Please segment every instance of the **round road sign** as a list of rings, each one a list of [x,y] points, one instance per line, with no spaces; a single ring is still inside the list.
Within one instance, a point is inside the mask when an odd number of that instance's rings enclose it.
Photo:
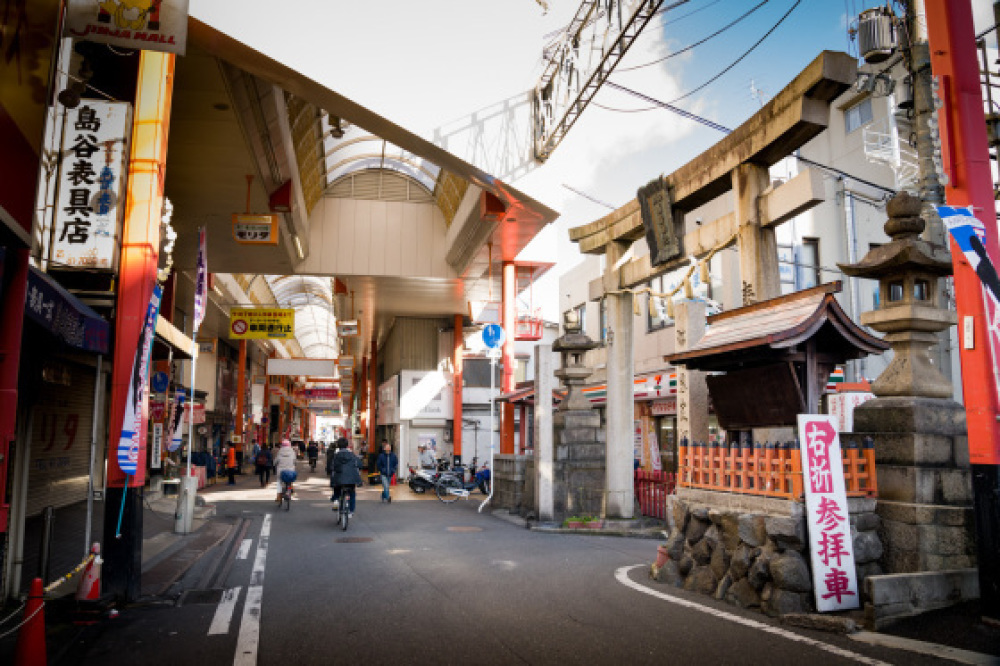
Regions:
[[[248,325],[246,321],[241,319],[237,319],[232,322],[231,328],[232,332],[237,335],[242,335],[246,333],[248,329]]]
[[[482,330],[482,338],[485,345],[490,349],[498,347],[504,343],[506,337],[504,329],[498,324],[489,324]]]

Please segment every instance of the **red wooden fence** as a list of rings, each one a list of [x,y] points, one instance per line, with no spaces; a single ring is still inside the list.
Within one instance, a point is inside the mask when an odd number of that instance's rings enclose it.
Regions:
[[[666,519],[666,510],[667,496],[675,492],[676,474],[672,472],[636,470],[634,474],[634,481],[635,495],[638,502],[643,516],[658,518],[662,520]]]

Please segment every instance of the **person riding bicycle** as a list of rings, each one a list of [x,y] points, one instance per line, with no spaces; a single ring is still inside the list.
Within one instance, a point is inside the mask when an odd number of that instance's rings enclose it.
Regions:
[[[319,448],[316,441],[310,441],[307,448],[307,455],[308,459],[311,469],[315,469],[319,454]]]
[[[361,461],[350,449],[346,438],[341,438],[336,441],[337,452],[330,460],[328,464],[328,470],[331,474],[331,484],[334,489],[333,501],[349,501],[349,516],[353,516],[356,503],[356,486],[363,484],[360,473]]]
[[[282,497],[283,485],[287,485],[291,491],[293,482],[297,479],[297,473],[295,469],[297,456],[288,439],[282,440],[280,449],[275,459],[276,472],[279,480],[276,502],[280,504]]]

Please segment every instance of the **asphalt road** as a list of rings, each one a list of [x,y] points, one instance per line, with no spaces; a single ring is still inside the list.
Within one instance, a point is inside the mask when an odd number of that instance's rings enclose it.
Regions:
[[[324,477],[305,475],[290,511],[276,509],[273,491],[244,487],[216,493],[219,520],[248,519],[246,534],[233,545],[234,556],[223,586],[232,602],[190,594],[179,606],[170,598],[129,607],[69,651],[64,662],[84,665],[317,664],[358,663],[525,664],[753,664],[942,663],[933,657],[863,644],[840,635],[788,629],[756,612],[745,612],[709,598],[651,582],[645,572],[655,553],[655,541],[622,538],[537,533],[477,511],[481,495],[449,505],[413,495],[406,487],[395,487],[393,504],[380,503],[377,487],[360,490],[357,512],[346,533],[337,528]],[[207,556],[177,586],[190,588],[205,580],[207,566],[222,572],[224,563]]]

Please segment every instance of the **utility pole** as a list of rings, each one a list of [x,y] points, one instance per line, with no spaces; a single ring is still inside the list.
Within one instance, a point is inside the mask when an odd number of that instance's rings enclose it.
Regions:
[[[983,617],[993,622],[1000,622],[1000,496],[1000,424],[997,420],[1000,379],[996,364],[1000,346],[1000,303],[985,293],[983,283],[952,239],[956,302],[962,332],[961,357],[976,528],[980,591]],[[984,232],[982,240],[987,258],[996,266],[1000,265],[1000,244],[984,116],[979,63],[976,47],[970,0],[923,0],[926,16],[917,17],[920,23],[927,26],[928,58],[933,69],[942,103],[939,117],[943,168],[949,177],[945,190],[948,206],[969,207]],[[925,154],[920,152],[922,185]]]
[[[909,47],[905,52],[905,63],[910,77],[913,100],[912,123],[916,141],[915,147],[918,157],[918,194],[923,203],[922,215],[926,223],[923,239],[942,247],[948,247],[947,233],[935,207],[945,203],[945,190],[939,173],[940,165],[934,158],[937,150],[931,126],[936,116],[931,65],[927,33],[924,0],[910,0],[906,4],[905,26],[908,36]],[[934,349],[934,359],[943,375],[953,382],[950,349],[951,331],[947,329],[937,334],[938,342]],[[943,280],[939,282],[937,298],[943,303],[947,303],[947,282]]]

